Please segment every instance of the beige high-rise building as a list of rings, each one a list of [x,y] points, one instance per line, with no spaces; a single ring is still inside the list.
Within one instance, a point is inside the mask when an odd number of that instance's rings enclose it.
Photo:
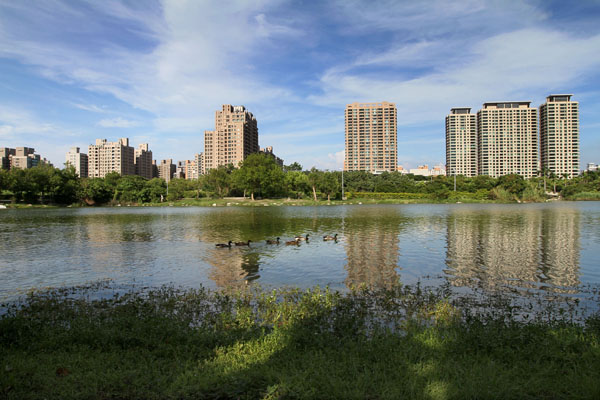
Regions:
[[[162,160],[158,166],[158,176],[168,182],[172,179],[176,171],[176,165],[174,164],[172,159],[168,159],[166,160]]]
[[[526,178],[537,176],[538,166],[537,109],[530,107],[530,101],[523,101],[519,102],[492,102],[484,103],[483,108],[477,112],[478,148],[478,174],[494,177],[510,174],[518,174]]]
[[[11,148],[0,148],[0,168],[7,170],[11,169],[10,168],[11,162],[11,157],[16,155],[16,150]]]
[[[476,115],[471,113],[471,108],[452,108],[450,114],[446,116],[446,171],[447,175],[462,175],[468,177],[472,177],[477,175],[477,122]]]
[[[195,155],[195,161],[197,169],[198,177],[205,174],[204,157],[204,153],[202,152]]]
[[[194,160],[185,160],[183,163],[183,169],[184,175],[186,180],[195,180],[199,178],[199,170],[197,161],[198,157],[198,153]]]
[[[80,147],[72,147],[66,155],[66,163],[74,167],[78,176],[81,178],[84,178],[88,177],[88,163],[89,163],[87,154],[80,152]]]
[[[147,179],[153,179],[152,156],[152,151],[149,150],[149,146],[146,142],[146,144],[140,144],[136,150],[135,148],[135,174],[143,177]]]
[[[27,147],[17,147],[15,150],[8,149],[9,169],[26,169],[38,166],[39,165],[46,165],[53,166],[47,159],[43,158],[38,154],[35,154],[35,149]]]
[[[374,173],[379,173],[385,171],[396,171],[397,167],[397,111],[394,103],[382,102],[378,103],[354,103],[346,105],[345,116],[345,152],[344,171],[368,171]]]
[[[541,168],[547,168],[559,177],[565,176],[571,178],[579,174],[580,160],[579,133],[579,103],[571,100],[571,94],[559,94],[557,95],[548,95],[546,103],[539,106],[540,130],[540,144]]]
[[[102,177],[111,172],[117,172],[122,175],[135,175],[134,152],[134,148],[129,146],[129,138],[122,138],[115,142],[109,142],[105,139],[96,139],[96,145],[88,145],[88,173],[89,177]]]
[[[221,165],[233,164],[236,168],[248,155],[259,152],[257,121],[253,114],[246,110],[244,106],[223,105],[221,110],[215,112],[215,130],[211,131],[205,131],[205,136],[204,167],[205,171],[216,168]]]

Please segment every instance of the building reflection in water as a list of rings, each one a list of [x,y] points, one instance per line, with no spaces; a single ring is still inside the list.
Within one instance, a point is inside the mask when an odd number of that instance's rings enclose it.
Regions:
[[[498,286],[511,286],[523,288],[536,288],[556,292],[573,293],[579,282],[579,210],[566,208],[515,210],[501,208],[474,214],[471,210],[455,210],[447,219],[447,236],[446,273],[448,281],[457,286],[477,286],[489,289]]]
[[[212,266],[209,273],[209,278],[214,281],[217,286],[223,288],[234,288],[246,285],[248,282],[259,278],[259,273],[260,257],[258,253],[246,248],[216,248],[208,250],[206,253],[205,261]]]
[[[347,287],[363,285],[376,288],[388,288],[400,282],[400,277],[397,271],[399,254],[399,236],[402,220],[401,215],[390,215],[388,210],[358,208],[352,211],[346,220],[344,234],[347,263],[345,267],[347,274],[345,281]]]

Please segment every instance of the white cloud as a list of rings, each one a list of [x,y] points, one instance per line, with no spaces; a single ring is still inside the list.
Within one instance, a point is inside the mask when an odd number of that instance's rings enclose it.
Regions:
[[[73,104],[75,107],[83,110],[92,112],[97,113],[106,113],[106,110],[101,107],[97,106],[93,104],[78,104],[77,103]]]
[[[98,122],[97,125],[98,126],[106,128],[130,128],[137,127],[141,125],[138,121],[127,120],[120,117],[109,119],[103,119]]]
[[[442,120],[452,106],[467,105],[475,107],[486,101],[503,100],[536,100],[530,98],[534,93],[543,98],[549,91],[576,85],[583,75],[594,72],[600,67],[600,35],[583,37],[541,29],[527,29],[494,36],[475,43],[470,49],[466,49],[468,62],[455,66],[447,64],[434,71],[425,71],[419,76],[407,79],[395,78],[393,72],[379,77],[365,76],[352,70],[342,71],[334,67],[322,75],[321,80],[324,94],[310,97],[317,103],[327,105],[342,105],[350,99],[358,101],[377,101],[386,100],[395,102],[398,108],[400,125]]]
[[[289,27],[290,26],[282,25],[272,24],[268,22],[266,15],[261,13],[255,16],[255,19],[258,24],[257,29],[259,36],[265,37],[280,36],[282,35],[287,36],[302,36],[304,33],[300,30]]]

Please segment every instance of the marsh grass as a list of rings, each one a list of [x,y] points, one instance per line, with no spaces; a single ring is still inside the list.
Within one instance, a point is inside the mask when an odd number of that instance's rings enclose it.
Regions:
[[[318,288],[267,290],[249,288],[244,291],[181,290],[171,287],[132,291],[105,298],[93,298],[94,289],[80,288],[56,290],[33,294],[22,301],[5,306],[0,321],[0,397],[11,399],[84,399],[291,398],[414,398],[418,399],[477,398],[596,398],[600,397],[600,318],[597,314],[597,291],[588,305],[592,310],[585,313],[578,302],[565,296],[548,299],[545,295],[520,303],[517,298],[497,293],[456,296],[448,286],[428,290],[419,286],[399,286],[384,290],[359,288],[343,293]]]

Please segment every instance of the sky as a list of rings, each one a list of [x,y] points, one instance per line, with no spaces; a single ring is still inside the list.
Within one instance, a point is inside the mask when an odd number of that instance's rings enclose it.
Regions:
[[[600,1],[582,0],[571,2],[548,0],[530,1],[492,0],[437,1],[367,0],[294,1],[276,0],[101,0],[0,0],[0,147],[29,146],[61,168],[70,147],[81,147],[83,152],[100,137],[113,141],[126,136],[134,147],[148,142],[154,159],[186,160],[203,151],[204,131],[214,129],[214,114],[223,104],[244,105],[258,120],[260,147],[272,146],[285,163],[299,162],[304,168],[342,169],[344,149],[344,110],[347,103],[393,101],[398,109],[398,163],[406,168],[445,163],[445,117],[453,107],[471,107],[476,113],[486,101],[530,101],[537,108],[550,93],[570,93],[580,104],[581,168],[589,162],[600,163]]]

